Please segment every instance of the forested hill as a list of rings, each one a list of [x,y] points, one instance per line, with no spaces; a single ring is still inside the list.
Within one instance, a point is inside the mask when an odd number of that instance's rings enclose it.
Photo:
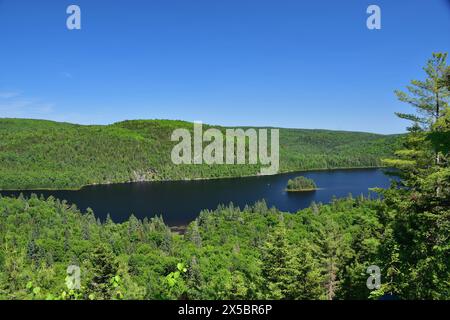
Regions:
[[[141,120],[125,121],[109,125],[80,125],[40,120],[18,119],[0,119],[0,189],[78,188],[90,184],[99,184],[134,181],[233,177],[258,174],[260,170],[259,165],[174,165],[170,158],[171,151],[176,142],[171,142],[170,137],[174,129],[181,128],[193,129],[192,123],[182,121],[162,120]],[[280,171],[380,166],[380,159],[392,154],[398,143],[399,135],[381,135],[368,133],[322,130],[288,129],[280,129]],[[204,130],[211,126],[204,125]],[[222,130],[226,128],[216,127]]]
[[[366,286],[366,268],[371,264],[380,264],[385,255],[377,255],[384,229],[378,218],[381,202],[361,199],[336,200],[330,205],[317,205],[294,214],[283,213],[260,202],[241,210],[233,206],[220,206],[216,211],[204,211],[189,226],[185,236],[173,234],[160,217],[138,220],[133,216],[121,225],[108,220],[103,223],[97,221],[92,211],[83,214],[73,206],[52,197],[46,200],[33,196],[29,199],[0,197],[0,299],[251,299],[325,299],[329,298],[366,299],[370,293]],[[67,268],[70,264],[81,268],[81,290],[66,290]]]

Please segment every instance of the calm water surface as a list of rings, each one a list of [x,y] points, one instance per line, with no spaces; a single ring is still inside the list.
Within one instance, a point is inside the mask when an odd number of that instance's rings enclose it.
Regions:
[[[362,194],[368,195],[368,188],[377,187],[388,187],[390,178],[384,174],[382,169],[354,169],[348,170],[315,171],[307,172],[282,174],[274,176],[269,176],[212,180],[130,183],[109,185],[89,186],[77,191],[27,191],[22,193],[27,196],[33,193],[42,194],[46,197],[51,195],[77,205],[81,210],[85,210],[89,207],[93,209],[97,217],[103,220],[109,212],[114,222],[121,222],[128,219],[131,213],[139,218],[150,217],[161,214],[169,226],[183,225],[195,219],[202,209],[214,209],[220,204],[227,204],[232,202],[242,208],[247,204],[252,204],[258,200],[265,199],[269,206],[274,206],[283,211],[293,212],[309,206],[313,201],[325,203],[329,202],[333,196],[344,197],[351,193],[355,196]],[[288,180],[298,175],[302,175],[313,179],[320,190],[310,192],[288,193],[284,190]],[[20,192],[1,192],[5,195],[12,194],[16,195]]]

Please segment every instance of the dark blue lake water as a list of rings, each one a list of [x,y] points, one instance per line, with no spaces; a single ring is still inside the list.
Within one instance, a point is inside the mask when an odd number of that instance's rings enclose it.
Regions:
[[[329,202],[333,196],[344,197],[351,193],[354,197],[361,194],[368,195],[370,187],[388,187],[390,178],[384,174],[382,169],[354,169],[350,170],[338,170],[291,173],[269,176],[212,180],[156,182],[131,183],[108,185],[89,186],[77,191],[25,191],[24,196],[33,193],[42,194],[46,197],[51,195],[77,205],[81,210],[85,210],[89,207],[94,210],[96,216],[103,220],[109,212],[114,222],[121,222],[127,219],[132,212],[137,218],[151,217],[161,214],[168,225],[172,226],[183,225],[195,219],[202,209],[214,209],[220,204],[227,204],[231,202],[241,207],[265,198],[269,206],[274,206],[283,211],[293,212],[309,206],[313,201],[325,203]],[[301,175],[314,179],[320,190],[311,192],[287,193],[285,189],[288,179]],[[20,192],[5,192],[4,195],[12,194],[16,195]]]

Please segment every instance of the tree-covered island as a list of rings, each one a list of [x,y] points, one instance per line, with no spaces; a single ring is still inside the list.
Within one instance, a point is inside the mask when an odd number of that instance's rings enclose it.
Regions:
[[[289,192],[298,192],[313,191],[317,190],[317,187],[315,183],[312,179],[307,178],[303,176],[299,176],[292,179],[289,179],[287,184],[286,191]]]

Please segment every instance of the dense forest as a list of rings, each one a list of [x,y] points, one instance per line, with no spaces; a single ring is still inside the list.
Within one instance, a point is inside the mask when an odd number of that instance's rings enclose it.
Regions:
[[[288,298],[296,299],[367,298],[370,292],[365,286],[366,280],[365,267],[380,261],[377,255],[383,231],[382,216],[377,215],[383,205],[379,202],[360,199],[335,200],[332,205],[317,205],[294,214],[283,213],[260,202],[241,210],[233,205],[223,206],[212,212],[204,211],[189,227],[184,236],[172,233],[159,217],[139,221],[132,216],[126,223],[116,224],[110,220],[103,223],[97,220],[92,212],[82,214],[76,208],[54,198],[42,199],[34,196],[30,199],[5,197],[0,200],[0,271],[0,299],[55,299],[59,298],[108,299],[112,298],[135,299],[229,299]],[[81,266],[82,289],[70,292],[65,285],[66,270],[69,265]],[[179,276],[172,278],[177,271]],[[179,263],[184,266],[178,270]]]
[[[193,124],[188,122],[163,120],[145,120],[125,121],[106,126],[87,126],[39,120],[15,119],[0,119],[0,189],[36,189],[55,188],[64,189],[79,188],[85,185],[148,180],[163,180],[232,177],[256,175],[260,172],[260,165],[206,165],[174,165],[171,160],[171,151],[176,142],[170,140],[172,132],[180,127],[193,131]],[[319,130],[280,129],[280,172],[299,170],[381,166],[380,159],[391,155],[398,144],[398,136],[392,135],[386,136],[366,133]],[[211,126],[204,125],[205,130]],[[223,131],[224,127],[216,127]]]
[[[378,189],[383,199],[367,199],[360,197],[334,200],[329,204],[317,204],[293,214],[284,213],[274,208],[268,208],[264,201],[240,209],[230,204],[211,211],[204,211],[188,226],[185,235],[172,233],[160,217],[139,220],[132,216],[127,222],[99,221],[91,210],[82,213],[75,207],[55,198],[0,197],[0,299],[363,299],[393,296],[402,299],[450,299],[450,111],[449,104],[450,81],[446,54],[435,53],[425,66],[426,80],[413,82],[407,88],[409,93],[397,91],[398,99],[412,105],[418,112],[396,115],[411,122],[407,135],[401,138],[401,146],[392,157],[382,160],[387,166],[397,168],[391,173],[400,176],[388,189]],[[80,266],[81,288],[68,290],[68,265]],[[372,290],[367,287],[367,266],[378,266],[381,273],[381,284]],[[138,125],[130,122],[111,127],[89,128],[93,130],[115,130],[131,141],[140,135],[137,129],[135,138],[118,126]],[[66,126],[61,124],[36,122],[43,125]],[[55,146],[35,140],[36,145]],[[145,129],[148,122],[139,122]]]

